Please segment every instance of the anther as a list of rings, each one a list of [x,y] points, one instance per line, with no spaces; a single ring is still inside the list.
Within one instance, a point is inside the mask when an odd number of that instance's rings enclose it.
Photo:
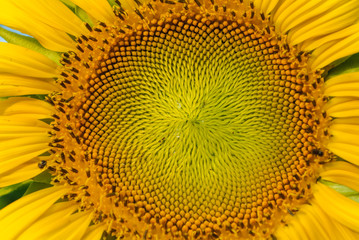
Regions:
[[[103,22],[100,22],[99,25],[105,28],[108,26]]]
[[[84,35],[81,35],[81,38],[86,41],[90,40]]]
[[[153,6],[149,3],[147,5],[149,9],[154,10]]]
[[[93,51],[93,47],[92,46],[88,44],[86,47],[90,50]]]
[[[264,13],[260,13],[261,18],[264,22],[265,19],[265,17]]]
[[[68,77],[68,74],[67,74],[63,72],[59,75],[62,75],[64,77]]]
[[[65,114],[66,114],[66,112],[62,107],[58,107],[58,110]],[[66,89],[66,86],[65,87]]]
[[[135,2],[138,6],[142,6],[142,3],[138,0],[134,0]]]
[[[53,140],[53,143],[63,142],[64,140],[65,139],[61,139],[57,138]]]
[[[92,27],[87,23],[85,23],[86,28],[91,32],[92,32]]]
[[[254,11],[251,11],[251,14],[250,19],[253,19],[254,15]]]
[[[57,170],[53,167],[51,166],[50,166],[49,165],[48,169],[53,172]]]
[[[71,96],[71,97],[65,100],[66,103],[67,101],[67,103],[74,99],[74,96]]]
[[[69,160],[73,162],[75,162],[75,161],[74,157],[70,154],[69,156]]]
[[[88,38],[92,41],[96,42],[99,41],[95,38],[91,36]]]
[[[121,3],[119,0],[115,0],[115,3],[119,6],[121,7],[122,4]]]
[[[72,62],[65,58],[61,58],[63,59],[59,62],[63,65],[69,64],[70,66],[71,63]]]
[[[134,10],[137,15],[143,20],[144,20],[144,17],[138,9],[136,9]]]
[[[81,59],[78,55],[74,55],[74,57],[77,61],[81,61]]]
[[[77,44],[76,48],[83,53],[84,53],[84,50],[78,45]]]

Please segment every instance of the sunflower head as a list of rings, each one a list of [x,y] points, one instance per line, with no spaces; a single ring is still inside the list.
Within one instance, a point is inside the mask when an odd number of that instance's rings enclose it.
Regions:
[[[347,133],[349,128],[356,129],[356,115],[345,111],[356,110],[356,96],[350,95],[344,85],[341,76],[327,80],[328,70],[334,66],[333,62],[359,50],[354,41],[359,35],[355,28],[358,14],[351,7],[358,5],[354,0],[341,6],[339,1],[309,1],[303,5],[290,1],[157,1],[125,3],[116,1],[111,8],[107,1],[87,2],[78,0],[64,1],[67,6],[53,0],[60,12],[77,20],[60,24],[55,21],[61,18],[58,14],[53,16],[42,14],[52,28],[71,35],[70,39],[55,43],[49,38],[39,38],[40,43],[49,49],[40,48],[42,53],[50,57],[48,49],[62,52],[57,66],[51,65],[49,59],[31,52],[43,66],[29,65],[34,69],[23,84],[12,76],[24,92],[39,88],[33,94],[46,94],[46,102],[34,101],[41,106],[29,119],[16,124],[41,132],[40,147],[32,152],[34,157],[47,151],[48,158],[25,158],[21,164],[33,164],[37,168],[52,173],[53,201],[33,222],[53,215],[56,209],[69,211],[69,216],[83,220],[84,236],[105,232],[121,238],[164,239],[242,239],[291,238],[304,228],[309,231],[310,226],[301,223],[318,223],[314,216],[327,219],[327,224],[354,236],[356,223],[350,224],[346,217],[342,224],[324,213],[323,204],[324,193],[333,194],[334,200],[351,201],[320,183],[322,178],[358,189],[356,183],[350,183],[344,175],[349,172],[358,179],[357,158],[347,146],[354,143],[343,140],[343,136],[353,140],[357,133]],[[22,102],[8,99],[6,106],[16,106]],[[353,83],[359,80],[358,73],[351,73]],[[343,21],[333,9],[337,9],[347,19]],[[29,230],[13,236],[27,236],[33,229]],[[344,52],[328,56],[342,46]],[[340,27],[328,25],[331,21],[341,23]],[[9,73],[16,75],[8,59]],[[49,125],[39,119],[52,118]],[[15,9],[15,3],[9,0],[6,4]],[[5,121],[8,117],[8,107],[3,112]],[[61,196],[63,203],[52,205]],[[349,163],[337,159],[336,155],[345,158]],[[84,24],[69,9],[79,14]],[[29,99],[17,98],[29,105]],[[12,85],[0,79],[0,84]],[[63,52],[69,40],[71,45]],[[14,46],[19,52],[24,50]]]

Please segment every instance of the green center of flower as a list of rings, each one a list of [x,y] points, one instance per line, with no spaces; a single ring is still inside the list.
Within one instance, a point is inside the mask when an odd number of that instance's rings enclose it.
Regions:
[[[55,127],[58,132],[57,137],[65,137],[70,150],[66,151],[60,149],[64,161],[56,166],[59,177],[82,185],[78,198],[97,208],[102,218],[113,219],[113,229],[119,233],[121,229],[130,229],[140,234],[169,234],[175,236],[230,236],[240,233],[242,237],[269,236],[268,226],[279,223],[286,213],[305,200],[310,193],[310,183],[317,177],[314,173],[318,153],[322,154],[318,140],[320,129],[320,103],[315,100],[316,90],[323,80],[315,73],[306,73],[306,58],[283,43],[268,25],[254,25],[255,19],[239,20],[232,15],[216,16],[204,16],[185,11],[182,15],[174,14],[160,21],[153,19],[150,24],[133,26],[110,39],[98,37],[102,32],[116,31],[106,26],[96,28],[93,39],[85,37],[86,42],[79,45],[80,52],[71,58],[74,75],[65,74],[63,98],[70,98],[73,103],[66,113],[61,113]],[[57,106],[61,109],[64,101],[57,97]],[[79,173],[77,169],[84,169],[87,175]],[[140,228],[135,224],[148,224]],[[95,187],[88,187],[93,180]],[[100,44],[97,50],[92,44]],[[66,88],[66,81],[72,83]]]

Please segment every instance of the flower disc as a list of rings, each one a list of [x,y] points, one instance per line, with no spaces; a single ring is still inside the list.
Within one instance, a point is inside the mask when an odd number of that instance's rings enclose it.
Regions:
[[[164,238],[183,237],[243,237],[269,237],[277,225],[285,221],[285,216],[294,212],[299,205],[307,200],[311,193],[310,189],[317,176],[315,170],[328,154],[321,146],[325,140],[325,115],[321,111],[323,100],[321,96],[322,77],[320,72],[312,72],[307,65],[307,55],[288,45],[263,15],[259,14],[249,5],[234,3],[219,7],[205,1],[204,5],[192,3],[188,5],[156,2],[141,8],[126,18],[118,11],[119,22],[110,27],[102,23],[92,29],[91,35],[78,38],[78,52],[65,54],[63,58],[63,79],[58,80],[64,91],[49,98],[61,114],[55,116],[53,150],[63,159],[50,167],[57,175],[56,180],[75,185],[74,194],[67,196],[81,202],[84,208],[97,208],[98,221],[111,222],[109,230],[120,236],[139,235],[144,239],[156,236]]]

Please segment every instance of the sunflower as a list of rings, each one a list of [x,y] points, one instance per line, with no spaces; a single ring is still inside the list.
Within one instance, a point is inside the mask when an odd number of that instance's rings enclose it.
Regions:
[[[9,43],[0,43],[0,158],[0,198],[15,192],[18,199],[0,209],[0,235],[2,239],[299,239],[359,239],[359,233],[359,136],[359,68],[357,54],[359,50],[359,2],[355,0],[183,0],[122,1],[102,0],[3,0],[0,5],[0,23],[30,36],[23,36],[1,28],[0,35]]]

